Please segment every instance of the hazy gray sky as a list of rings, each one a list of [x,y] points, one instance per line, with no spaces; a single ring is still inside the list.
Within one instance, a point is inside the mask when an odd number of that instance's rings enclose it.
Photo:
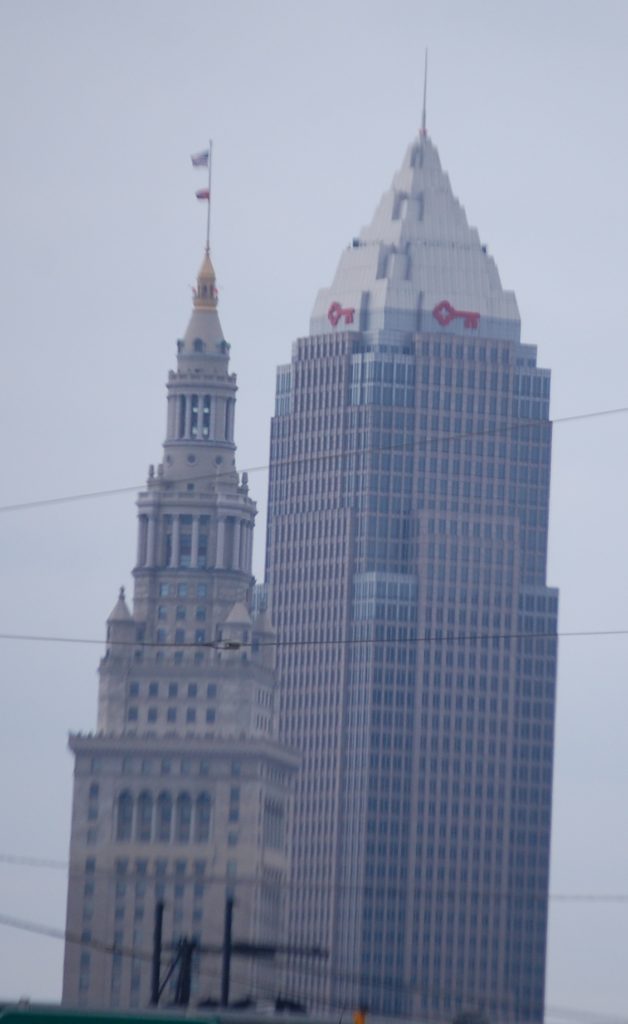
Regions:
[[[330,282],[342,249],[370,216],[419,125],[424,47],[430,46],[428,127],[460,200],[496,259],[504,286],[517,291],[525,341],[539,345],[539,363],[553,370],[552,415],[558,417],[628,406],[627,172],[628,2],[393,2],[307,0],[303,2],[0,0],[0,122],[2,126],[2,191],[0,195],[0,336],[2,340],[2,505],[142,484],[150,462],[158,462],[165,423],[165,380],[189,314],[191,285],[203,252],[204,210],[193,197],[203,175],[191,169],[189,154],[214,139],[213,253],[220,291],[220,312],[240,385],[237,419],[238,461],[260,506],[255,564],[262,575],[269,429],[276,365],[289,360],[292,340],[305,333],[317,288]],[[628,636],[561,640],[547,1001],[549,1018],[579,1021],[573,1009],[628,1018],[628,743]],[[68,852],[72,765],[65,745],[68,731],[94,728],[96,716],[96,668],[103,647],[1,640],[0,854],[64,859]],[[100,639],[120,583],[129,585],[135,552],[135,507],[133,493],[0,514],[0,632]],[[626,541],[628,415],[618,414],[555,426],[549,583],[561,586],[561,631],[627,630]],[[0,926],[0,997],[59,998],[62,943]],[[0,863],[0,913],[64,927],[65,873]]]

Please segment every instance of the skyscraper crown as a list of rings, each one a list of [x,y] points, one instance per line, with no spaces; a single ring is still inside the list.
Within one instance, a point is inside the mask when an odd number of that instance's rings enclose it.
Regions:
[[[428,136],[422,132],[410,145],[389,189],[384,193],[372,219],[342,255],[332,285],[319,291],[311,318],[311,334],[322,334],[346,325],[393,340],[424,331],[517,339],[521,328],[515,294],[502,288],[495,262],[482,244],[476,229],[469,226],[464,209],[454,195],[447,175],[442,169],[438,153]]]

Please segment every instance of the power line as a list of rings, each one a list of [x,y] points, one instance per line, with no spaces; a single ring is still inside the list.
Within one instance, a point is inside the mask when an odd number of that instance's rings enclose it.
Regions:
[[[299,961],[291,964],[286,969],[293,974],[300,975],[306,974],[308,981],[317,972],[321,981],[331,978],[346,982],[352,982],[369,990],[394,991],[404,990],[409,997],[426,995],[432,998],[448,996],[455,1001],[461,999],[472,1000],[479,998],[486,1002],[486,993],[476,994],[469,991],[455,992],[450,989],[435,990],[398,979],[366,976],[364,972],[341,971],[329,966],[314,963],[306,965]],[[144,950],[126,948],[92,939],[85,939],[61,929],[17,918],[0,913],[0,925],[79,945],[104,954],[121,956],[148,962],[152,961],[152,954]],[[582,1024],[604,1021],[604,1024],[628,1024],[627,1019],[604,1013],[546,1006],[546,1011],[559,1015],[561,1019],[571,1019]],[[349,1010],[353,1004],[347,1005],[324,1001],[314,996],[315,1005],[335,1010]],[[219,976],[218,969],[198,969],[195,973],[197,977],[207,980],[216,980]],[[440,1019],[421,1012],[421,1020]],[[412,1017],[400,1017],[401,1020],[415,1020],[414,1014]],[[301,995],[295,993],[294,999],[303,999]],[[264,988],[258,987],[259,994],[264,994]]]
[[[577,630],[500,633],[469,633],[435,636],[429,634],[384,640],[377,638],[348,638],[280,640],[270,641],[206,641],[194,643],[184,643],[149,641],[115,641],[116,645],[137,648],[175,648],[179,650],[209,648],[225,652],[246,648],[269,647],[275,648],[300,647],[333,647],[384,644],[389,647],[404,644],[436,644],[443,645],[495,641],[535,639],[558,639],[623,636],[628,635],[628,629],[600,629],[596,630]],[[104,645],[107,641],[100,639],[30,634],[0,633],[0,640],[31,642],[44,642],[89,645]]]
[[[242,876],[236,879],[224,874],[197,875],[172,873],[159,875],[154,871],[146,871],[141,874],[131,871],[120,873],[114,869],[97,868],[89,874],[106,879],[129,882],[140,881],[155,881],[167,883],[199,883],[208,884],[260,887],[266,884],[262,878]],[[628,903],[628,893],[561,892],[540,893],[524,896],[524,899],[549,900],[555,902],[614,904]],[[69,877],[84,877],[86,873],[83,867],[71,867],[71,862],[0,853],[0,864],[67,871]],[[357,893],[363,891],[366,883],[355,884],[301,881],[292,883],[285,880],[282,884],[282,890],[294,889],[300,891]],[[459,887],[446,890],[443,895],[452,897],[464,894],[469,898],[488,899],[502,898],[507,900],[515,895],[507,890]],[[412,891],[419,895],[435,892],[433,887],[425,890],[415,886]]]
[[[425,447],[436,442],[446,442],[483,437],[498,436],[512,432],[529,430],[535,427],[556,426],[628,413],[628,406],[609,409],[597,410],[545,420],[517,421],[490,430],[438,433],[430,433],[424,438],[397,445],[358,448],[320,453],[308,453],[308,455],[277,460],[276,466],[309,464],[339,457],[380,452],[406,452],[411,448]],[[0,513],[5,513],[107,497],[144,490],[146,486],[145,482],[135,485],[81,492],[72,494],[1,505]],[[180,485],[209,479],[216,480],[232,478],[236,470],[214,474],[192,475],[168,482]],[[240,471],[248,474],[269,471],[270,463],[246,468]]]

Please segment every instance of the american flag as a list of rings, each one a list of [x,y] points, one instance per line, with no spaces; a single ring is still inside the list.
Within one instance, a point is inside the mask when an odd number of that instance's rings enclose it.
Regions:
[[[195,167],[207,167],[209,159],[209,150],[205,150],[207,151],[200,152],[191,156],[192,165]]]

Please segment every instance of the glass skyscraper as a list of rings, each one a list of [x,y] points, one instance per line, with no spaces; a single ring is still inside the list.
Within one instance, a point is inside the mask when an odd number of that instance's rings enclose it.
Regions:
[[[522,343],[515,294],[502,288],[495,263],[455,197],[433,144],[424,130],[413,142],[373,218],[342,254],[333,283],[315,298],[309,336],[295,341],[291,362],[278,370],[275,414],[272,422],[266,578],[278,646],[281,739],[301,752],[303,761],[297,792],[288,934],[291,941],[318,942],[331,953],[324,965],[289,963],[289,991],[321,1007],[366,1004],[372,1011],[448,1020],[461,1011],[478,1011],[494,1021],[540,1021],[543,1015],[556,671],[557,592],[545,583],[550,469],[549,371],[538,367],[536,347]]]

